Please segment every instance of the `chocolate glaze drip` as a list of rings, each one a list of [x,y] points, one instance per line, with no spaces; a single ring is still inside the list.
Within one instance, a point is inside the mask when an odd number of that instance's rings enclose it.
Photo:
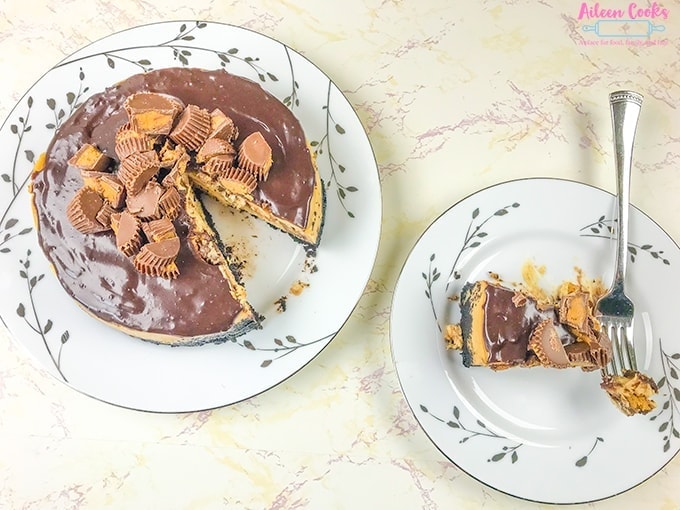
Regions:
[[[218,107],[233,119],[244,137],[256,130],[260,130],[272,149],[274,162],[268,179],[253,192],[255,200],[269,203],[274,214],[304,227],[314,180],[314,172],[304,134],[299,123],[286,107],[254,82],[223,72],[173,67],[132,77],[88,99],[60,128],[47,150],[44,170],[35,175],[33,187],[41,247],[52,264],[61,283],[70,295],[101,319],[137,330],[188,337],[227,331],[241,308],[229,293],[229,287],[217,267],[206,263],[195,256],[186,242],[182,242],[177,261],[181,277],[172,281],[140,274],[129,259],[118,250],[112,232],[84,236],[75,230],[66,217],[66,206],[82,184],[80,172],[66,163],[84,143],[91,143],[115,160],[115,133],[128,119],[122,104],[131,93],[146,90],[170,94],[210,111]],[[174,222],[180,239],[186,239],[189,225],[187,216],[183,213]]]

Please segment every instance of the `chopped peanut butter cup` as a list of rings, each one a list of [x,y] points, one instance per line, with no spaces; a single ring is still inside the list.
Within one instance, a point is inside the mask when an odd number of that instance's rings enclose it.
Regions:
[[[104,204],[96,216],[97,221],[107,228],[107,231],[111,226],[111,217],[116,211],[108,201],[104,200]]]
[[[130,123],[125,123],[117,132],[115,138],[115,152],[121,162],[132,154],[137,153],[145,152],[153,150],[156,137],[141,133],[133,129]]]
[[[236,151],[231,142],[220,138],[208,138],[198,151],[195,158],[197,163],[205,163],[213,157],[218,156],[230,156],[233,162],[236,156]]]
[[[123,207],[125,203],[126,193],[125,188],[121,181],[115,175],[107,174],[100,177],[98,181],[98,191],[111,205],[114,209],[119,209]]]
[[[238,134],[238,130],[232,119],[225,114],[219,109],[215,109],[210,113],[211,131],[208,137],[222,139],[231,142],[237,138]]]
[[[119,179],[114,175],[106,172],[90,171],[81,170],[81,175],[83,179],[84,186],[94,190],[112,205],[113,208],[118,209],[123,207],[125,199],[125,189]]]
[[[136,153],[132,154],[121,163],[118,172],[118,177],[124,185],[129,194],[138,194],[144,187],[156,174],[159,170],[159,162],[157,154],[153,151],[148,151],[143,153]]]
[[[170,219],[166,217],[143,223],[142,228],[147,239],[151,242],[156,242],[177,237],[177,234],[174,225]]]
[[[101,194],[100,191],[100,179],[104,176],[109,175],[113,175],[106,172],[87,170],[81,169],[80,172],[83,182],[84,187],[89,187]]]
[[[181,152],[178,156],[167,175],[161,179],[162,184],[167,187],[178,185],[182,177],[186,172],[189,162],[190,164],[191,159],[182,146],[177,147],[182,147]]]
[[[588,302],[589,298],[585,292],[573,292],[565,296],[560,301],[559,312],[559,318],[561,322],[585,334],[589,332],[588,320],[590,307]]]
[[[529,347],[536,355],[541,364],[549,367],[560,368],[565,368],[570,366],[570,360],[562,344],[560,336],[556,329],[552,319],[548,318],[540,322],[531,334],[529,342]]]
[[[218,181],[225,187],[227,191],[238,194],[250,194],[257,186],[257,179],[248,171],[238,168],[232,167],[224,172]]]
[[[181,211],[181,197],[178,191],[175,187],[168,187],[160,198],[159,200],[159,204],[164,215],[168,218],[172,220],[176,219],[179,215]]]
[[[176,97],[165,94],[150,92],[139,92],[128,97],[124,103],[124,107],[128,114],[131,127],[139,133],[147,134],[168,135],[171,131],[176,117],[184,106],[183,102]]]
[[[104,225],[97,220],[97,216],[104,205],[104,199],[94,190],[90,188],[84,187],[77,192],[67,206],[67,216],[72,225],[80,232],[84,234],[90,234],[108,230],[108,226]]]
[[[204,142],[207,138],[211,130],[210,115],[208,111],[197,106],[193,105],[189,105],[183,111],[174,129],[170,132],[169,137],[175,142],[183,145],[190,150],[197,150]]]
[[[584,342],[577,342],[566,346],[565,347],[565,351],[569,359],[569,361],[572,366],[579,367],[586,371],[598,368],[597,366],[590,356],[590,348],[588,344]]]
[[[134,265],[141,273],[153,276],[160,276],[166,278],[175,278],[178,274],[175,258],[179,252],[180,242],[177,236],[172,238],[150,243],[143,245],[141,249],[134,259]]]
[[[161,168],[173,168],[179,160],[185,156],[188,158],[185,147],[182,145],[176,145],[167,138],[165,142],[158,152]]]
[[[98,148],[91,144],[85,144],[78,149],[78,151],[69,159],[68,163],[82,171],[89,171],[102,172],[106,171],[111,160],[108,156],[104,155]]]
[[[259,180],[266,180],[272,164],[272,152],[271,148],[259,131],[250,134],[241,144],[238,153],[238,163],[240,167],[245,169],[252,173]]]
[[[206,174],[215,179],[219,178],[233,167],[234,157],[230,155],[218,155],[209,159],[206,164],[202,166],[201,171]]]
[[[143,241],[142,236],[141,221],[127,210],[120,213],[116,213],[111,216],[111,226],[114,231],[116,239],[116,244],[119,250],[127,256],[131,256],[137,253],[142,245]]]
[[[165,191],[163,187],[155,181],[152,181],[147,183],[143,190],[136,194],[127,196],[127,209],[133,214],[144,220],[159,219],[162,215],[162,209],[160,204],[160,200]]]

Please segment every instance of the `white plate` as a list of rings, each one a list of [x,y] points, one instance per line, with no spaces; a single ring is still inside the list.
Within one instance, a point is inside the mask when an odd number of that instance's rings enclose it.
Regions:
[[[377,167],[368,138],[354,110],[332,81],[309,61],[284,44],[243,28],[214,23],[180,21],[147,25],[115,34],[83,48],[48,71],[23,97],[0,129],[0,310],[0,317],[17,341],[30,352],[46,370],[75,389],[109,403],[140,410],[171,412],[202,410],[235,403],[266,390],[287,378],[313,359],[338,333],[362,294],[374,263],[380,234],[381,198]],[[244,254],[250,254],[245,273],[250,302],[266,317],[262,330],[251,332],[234,343],[174,348],[156,345],[123,335],[85,314],[67,295],[52,274],[37,242],[27,186],[32,166],[52,138],[56,127],[88,96],[140,71],[175,66],[221,68],[259,82],[264,88],[289,106],[301,123],[318,156],[318,166],[327,191],[326,221],[317,254],[313,260],[291,238],[255,221],[235,221],[228,212],[212,204],[213,213],[239,229],[224,239]],[[310,285],[298,296],[292,294],[290,286],[299,281]],[[278,311],[276,300],[286,297],[286,312]]]
[[[529,261],[546,268],[541,284],[547,290],[576,275],[575,268],[583,269],[585,276],[611,281],[615,247],[609,236],[615,214],[613,195],[577,182],[537,178],[503,183],[471,195],[446,211],[428,228],[413,248],[402,270],[394,294],[390,326],[393,357],[405,397],[424,431],[441,451],[461,469],[490,487],[521,498],[550,503],[577,503],[601,499],[623,492],[655,474],[676,454],[680,445],[680,339],[677,334],[677,290],[680,286],[680,253],[677,245],[650,218],[635,208],[631,209],[627,287],[636,306],[636,333],[642,370],[659,382],[658,408],[647,416],[626,417],[618,411],[599,387],[600,372],[585,373],[577,369],[512,369],[498,373],[483,367],[464,368],[459,352],[445,349],[441,331],[445,324],[459,322],[459,308],[455,299],[465,281],[488,278],[488,271],[499,273],[505,282],[521,282],[521,266]]]

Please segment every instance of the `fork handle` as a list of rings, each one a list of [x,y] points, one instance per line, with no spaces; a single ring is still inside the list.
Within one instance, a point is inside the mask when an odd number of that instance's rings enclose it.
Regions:
[[[611,93],[609,97],[610,103],[613,133],[616,177],[618,219],[618,236],[615,271],[613,287],[618,287],[622,290],[625,277],[627,261],[628,225],[630,186],[633,147],[636,129],[643,98],[641,94],[631,91],[619,91]]]

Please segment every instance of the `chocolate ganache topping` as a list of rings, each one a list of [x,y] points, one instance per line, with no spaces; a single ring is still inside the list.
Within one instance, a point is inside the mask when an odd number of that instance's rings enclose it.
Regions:
[[[559,323],[554,309],[539,310],[533,301],[525,298],[521,302],[517,302],[517,292],[496,286],[486,286],[486,292],[487,296],[485,302],[485,341],[489,356],[488,361],[513,364],[520,364],[525,361],[531,334],[541,322],[547,321],[554,326],[554,332],[559,342],[563,345],[572,344],[575,340]]]
[[[117,131],[129,120],[124,105],[126,98],[139,91],[152,91],[176,97],[184,102],[211,111],[217,108],[227,115],[238,129],[238,142],[252,132],[259,131],[272,149],[272,163],[267,180],[260,182],[252,192],[255,201],[267,205],[273,214],[304,227],[310,205],[309,201],[315,180],[315,172],[303,130],[289,109],[254,82],[222,71],[210,71],[188,68],[172,68],[136,75],[91,97],[60,127],[46,152],[44,168],[35,174],[33,182],[34,203],[41,245],[64,288],[89,311],[103,320],[132,329],[186,337],[212,334],[228,330],[242,307],[230,294],[230,289],[219,268],[196,256],[187,242],[181,243],[176,258],[182,278],[169,280],[139,273],[118,247],[115,236],[111,231],[85,236],[74,228],[67,215],[67,206],[84,183],[80,170],[67,162],[84,145],[91,144],[118,164],[115,148]],[[174,221],[178,237],[187,239],[190,223],[186,213],[182,210]]]

